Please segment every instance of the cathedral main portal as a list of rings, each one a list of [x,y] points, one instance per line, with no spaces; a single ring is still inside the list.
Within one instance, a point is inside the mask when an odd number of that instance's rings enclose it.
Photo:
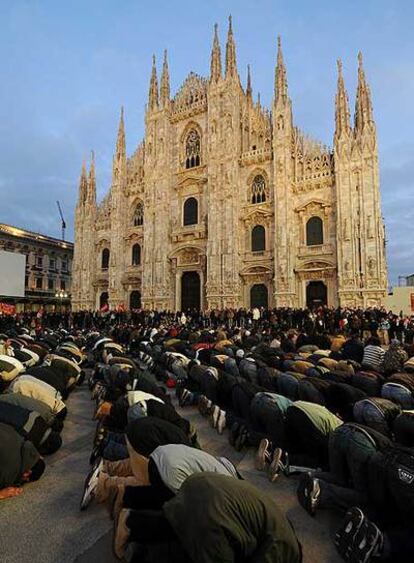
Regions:
[[[195,309],[199,310],[201,303],[201,287],[200,276],[198,272],[194,271],[187,271],[182,274],[181,283],[181,310],[186,311],[189,309]]]
[[[307,284],[306,290],[306,303],[307,307],[311,308],[317,306],[322,306],[327,305],[327,286],[321,281],[312,281]]]

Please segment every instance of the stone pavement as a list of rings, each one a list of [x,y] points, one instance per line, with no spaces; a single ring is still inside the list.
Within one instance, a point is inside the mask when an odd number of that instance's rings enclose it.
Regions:
[[[68,401],[68,416],[63,433],[64,444],[60,451],[48,458],[46,472],[40,481],[26,486],[22,497],[0,502],[0,560],[9,563],[112,563],[117,562],[112,553],[112,522],[104,508],[93,503],[83,514],[79,510],[79,503],[85,477],[89,469],[89,456],[96,424],[91,420],[93,408],[88,389],[84,387],[74,391]],[[296,479],[281,477],[272,485],[265,474],[254,470],[254,452],[250,450],[238,453],[228,443],[226,433],[220,437],[210,426],[207,419],[202,418],[196,408],[177,409],[196,425],[203,448],[213,454],[226,456],[233,461],[242,475],[273,497],[292,522],[304,549],[304,563],[341,563],[331,540],[339,520],[330,513],[321,513],[313,520],[299,505],[296,498]]]

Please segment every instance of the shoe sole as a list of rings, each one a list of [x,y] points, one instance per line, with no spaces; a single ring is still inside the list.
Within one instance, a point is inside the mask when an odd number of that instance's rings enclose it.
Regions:
[[[357,532],[352,544],[351,551],[348,551],[348,559],[349,563],[368,563],[371,559],[372,554],[374,553],[378,545],[381,533],[377,526],[371,522],[366,522],[366,529],[364,534],[359,540]],[[364,525],[363,523],[359,531],[361,531]],[[365,541],[364,545],[361,544]]]
[[[269,468],[269,472],[268,477],[270,482],[275,482],[279,475],[279,464],[281,459],[282,453],[282,449],[278,448],[274,451],[273,459]],[[278,452],[277,455],[276,454],[275,456],[276,452]]]
[[[348,552],[356,536],[364,522],[365,516],[359,508],[354,507],[348,511],[341,526],[335,535],[334,542],[339,553],[342,557],[347,559]]]
[[[83,511],[89,506],[92,501],[94,497],[94,493],[90,493],[88,498],[86,502],[85,497],[92,477],[98,467],[95,466],[94,465],[88,474],[84,484],[83,493],[81,499],[80,506],[80,510]]]
[[[312,503],[311,495],[305,495],[306,490],[309,494],[310,485],[313,484],[312,478],[308,475],[300,481],[297,494],[299,502],[306,511],[310,516],[314,517],[317,511],[313,508]]]
[[[261,471],[265,470],[266,462],[266,453],[269,446],[269,442],[267,439],[263,439],[260,443],[255,459],[255,466],[256,470]]]

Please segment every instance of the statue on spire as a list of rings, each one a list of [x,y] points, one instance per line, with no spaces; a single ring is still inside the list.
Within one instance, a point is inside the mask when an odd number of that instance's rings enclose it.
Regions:
[[[159,97],[158,92],[158,83],[156,66],[156,62],[155,55],[153,55],[152,72],[150,82],[149,95],[148,106],[149,110],[154,110],[158,108]]]
[[[233,34],[232,23],[232,18],[230,14],[229,19],[229,24],[227,41],[226,48],[226,68],[225,73],[226,77],[230,76],[233,77],[237,76],[236,50],[236,48]]]
[[[214,27],[214,34],[213,45],[211,55],[211,67],[210,78],[211,82],[217,82],[221,78],[222,74],[221,51],[220,44],[218,36],[218,27],[217,22]]]
[[[167,55],[167,50],[165,50],[164,53],[163,69],[162,72],[160,90],[160,96],[161,106],[164,107],[167,105],[170,99],[170,84],[168,64]]]

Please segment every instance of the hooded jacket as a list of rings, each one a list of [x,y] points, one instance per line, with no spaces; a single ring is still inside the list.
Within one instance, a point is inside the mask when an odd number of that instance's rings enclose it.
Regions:
[[[40,458],[40,456],[33,444],[25,439],[17,433],[15,429],[8,425],[0,422],[0,489],[8,487],[19,483],[23,474],[34,466]]]
[[[164,504],[163,510],[166,517],[179,538],[181,543],[194,563],[269,563],[298,563],[302,561],[301,548],[291,524],[277,506],[271,496],[257,489],[250,483],[214,473],[198,473],[187,478],[176,497]]]

